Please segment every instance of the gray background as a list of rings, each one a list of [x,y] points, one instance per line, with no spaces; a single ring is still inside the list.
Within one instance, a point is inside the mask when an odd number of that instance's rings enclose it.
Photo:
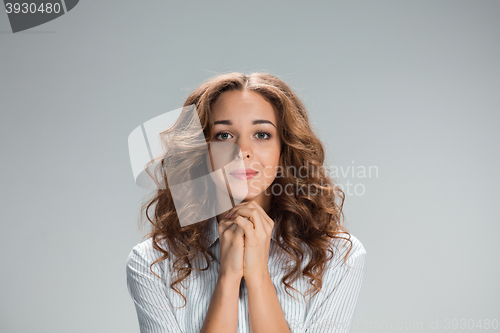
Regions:
[[[309,108],[312,121],[327,148],[328,164],[340,167],[377,166],[378,173],[369,178],[339,177],[340,184],[362,184],[365,194],[347,196],[345,206],[346,222],[350,232],[361,240],[368,253],[363,284],[355,314],[355,332],[392,331],[446,331],[445,320],[500,320],[499,281],[499,166],[500,1],[329,1],[309,3],[302,1],[190,1],[156,1],[81,1],[71,12],[51,22],[20,33],[11,33],[6,13],[0,10],[1,216],[0,332],[139,332],[135,309],[126,287],[125,262],[132,247],[143,239],[138,227],[140,205],[147,191],[134,185],[126,138],[135,127],[160,114],[178,108],[197,85],[218,73],[266,71],[281,78],[291,85]],[[422,329],[396,328],[416,324],[421,323]],[[439,324],[438,329],[428,329],[429,323]]]

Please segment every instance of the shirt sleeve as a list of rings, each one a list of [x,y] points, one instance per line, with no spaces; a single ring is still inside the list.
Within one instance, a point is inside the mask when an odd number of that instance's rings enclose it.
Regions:
[[[340,333],[351,332],[351,323],[360,290],[362,282],[366,252],[361,242],[351,235],[352,247],[345,264],[343,258],[349,247],[349,241],[341,241],[340,245],[345,242],[343,246],[339,246],[341,255],[339,258],[332,259],[329,267],[325,270],[322,290],[311,299],[307,306],[305,323],[302,330],[294,331],[295,332],[300,331],[306,333],[318,332]]]
[[[171,304],[165,292],[165,286],[164,282],[150,271],[150,266],[153,261],[152,254],[148,254],[149,251],[140,249],[139,244],[133,248],[128,257],[126,263],[127,285],[129,293],[133,300],[136,309],[141,333],[183,333],[171,309]],[[160,276],[163,275],[154,272]]]

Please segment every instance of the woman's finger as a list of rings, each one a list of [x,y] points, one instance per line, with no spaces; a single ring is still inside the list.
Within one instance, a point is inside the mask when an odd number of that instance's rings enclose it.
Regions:
[[[267,219],[269,218],[265,212],[262,214],[258,208],[249,207],[247,208],[241,208],[237,210],[236,214],[250,218],[252,222],[254,222],[255,229],[257,233],[264,233],[268,235],[268,236],[272,235],[273,225],[269,223]]]
[[[261,215],[272,230],[273,226],[274,228],[274,222],[265,211],[259,204],[253,201],[248,204],[251,205],[260,211]]]
[[[233,221],[229,220],[223,220],[223,221],[219,223],[218,230],[219,228],[219,233],[221,234],[223,233],[234,225]]]
[[[235,223],[233,224],[237,227],[235,227],[235,232],[234,230],[235,235],[243,235],[245,234],[243,229],[238,225]]]
[[[255,236],[255,230],[253,226],[253,223],[246,218],[241,216],[236,216],[232,221],[240,227],[242,228],[246,236],[253,237]]]

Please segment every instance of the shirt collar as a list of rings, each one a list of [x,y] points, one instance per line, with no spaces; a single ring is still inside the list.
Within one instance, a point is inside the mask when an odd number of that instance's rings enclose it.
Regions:
[[[216,216],[210,218],[208,222],[211,226],[209,230],[210,230],[210,234],[208,238],[209,240],[209,246],[212,246],[219,238],[218,230],[218,226],[219,224]],[[276,241],[276,228],[273,228],[271,238],[275,243]]]

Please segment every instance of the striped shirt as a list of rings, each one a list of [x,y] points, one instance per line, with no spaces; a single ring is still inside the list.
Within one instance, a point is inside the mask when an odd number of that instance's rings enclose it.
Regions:
[[[171,257],[153,265],[152,270],[165,280],[161,280],[150,271],[150,265],[161,256],[160,252],[153,248],[151,238],[136,245],[129,254],[126,264],[127,286],[136,308],[141,333],[200,333],[217,281],[220,264],[220,247],[218,239],[218,220],[214,217],[209,220],[211,224],[210,247],[216,259],[207,271],[192,271],[190,275],[177,286],[185,297],[187,302],[183,308],[184,300],[180,295],[170,288],[172,267],[175,257]],[[287,294],[281,280],[287,271],[286,262],[280,254],[276,241],[276,228],[274,228],[269,253],[268,268],[282,311],[292,333],[333,332],[351,332],[352,319],[362,282],[366,252],[361,242],[351,234],[352,247],[345,265],[343,258],[349,247],[350,243],[344,240],[333,239],[332,241],[341,251],[335,251],[335,257],[328,261],[324,272],[322,289],[313,298],[310,293],[305,299],[291,288],[287,289],[296,299]],[[240,286],[237,333],[250,333],[247,287],[243,278]],[[312,286],[307,279],[302,276],[291,285],[303,294]],[[205,258],[198,258],[192,262],[194,268],[203,268],[207,267]],[[306,250],[301,268],[305,267],[309,260],[309,255]]]

